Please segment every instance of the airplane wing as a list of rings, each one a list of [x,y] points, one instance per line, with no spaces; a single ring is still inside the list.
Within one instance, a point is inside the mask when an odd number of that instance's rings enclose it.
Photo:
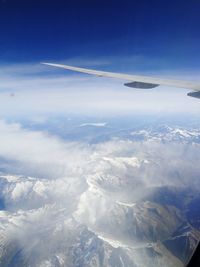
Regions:
[[[49,63],[42,63],[42,64],[74,71],[98,76],[103,77],[115,78],[128,81],[124,84],[124,85],[129,87],[143,89],[149,89],[154,88],[160,85],[164,85],[168,86],[184,88],[188,89],[193,90],[192,92],[188,93],[188,95],[193,97],[200,98],[200,82],[195,83],[195,82],[190,81],[178,80],[166,79],[151,77],[139,75],[133,75],[117,73],[102,71],[96,70],[77,67],[59,64]]]

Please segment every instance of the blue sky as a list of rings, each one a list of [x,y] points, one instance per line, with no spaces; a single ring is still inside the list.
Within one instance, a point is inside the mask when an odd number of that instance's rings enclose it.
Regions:
[[[10,266],[15,263],[16,258],[26,262],[42,251],[41,264],[52,264],[44,257],[56,247],[64,247],[64,253],[55,250],[53,256],[58,255],[59,262],[64,263],[67,246],[58,244],[59,236],[63,236],[63,229],[70,233],[70,252],[71,250],[72,222],[77,219],[76,227],[85,223],[91,229],[91,225],[100,225],[99,216],[103,218],[110,216],[107,210],[111,210],[124,199],[130,207],[128,195],[130,190],[119,193],[127,187],[135,190],[131,193],[130,202],[137,201],[137,194],[141,198],[148,188],[175,185],[178,189],[182,186],[199,188],[199,166],[200,159],[199,146],[194,143],[190,146],[187,142],[168,142],[168,135],[162,139],[162,127],[154,127],[161,124],[176,125],[191,128],[195,127],[194,136],[198,137],[200,100],[187,96],[189,90],[164,86],[148,90],[139,90],[123,86],[124,81],[73,73],[40,64],[41,61],[63,63],[125,73],[133,73],[190,80],[199,80],[200,60],[199,48],[200,44],[200,0],[194,0],[136,0],[78,0],[0,0],[0,172],[10,174],[1,183],[1,197],[6,204],[7,211],[1,214],[0,228],[7,231],[2,232],[6,245],[13,241],[19,245]],[[146,125],[153,129],[161,129],[157,139],[152,138],[148,139],[148,132],[144,133],[145,141],[132,142],[131,132]],[[57,236],[49,242],[50,246],[40,245],[41,228],[45,236],[46,229]],[[191,132],[172,130],[173,135],[190,140]],[[97,181],[106,181],[98,194]],[[36,244],[36,253],[27,244]],[[76,243],[72,243],[76,253],[79,248]],[[106,132],[112,138],[106,142]],[[121,178],[125,177],[125,186],[123,187]],[[92,139],[96,140],[97,144],[89,144]],[[122,218],[122,227],[126,221]],[[105,188],[112,188],[107,193]],[[134,180],[132,186],[129,180]],[[57,263],[54,257],[52,263]],[[99,230],[94,236],[98,237]],[[69,229],[67,223],[70,218]]]
[[[46,60],[57,61],[70,59],[76,57],[96,59],[97,58],[111,58],[110,62],[110,66],[106,66],[106,69],[136,69],[133,65],[137,64],[137,69],[142,70],[151,69],[191,69],[200,67],[200,55],[199,51],[200,37],[199,33],[200,23],[200,18],[199,14],[200,6],[200,2],[196,0],[188,1],[181,1],[177,0],[173,1],[143,0],[137,1],[131,0],[127,1],[101,0],[72,1],[54,0],[2,0],[0,3],[0,30],[1,34],[0,45],[0,58],[1,62],[34,62]],[[112,66],[112,62],[116,56],[125,59]],[[137,62],[129,60],[129,57],[138,58]]]
[[[198,80],[200,67],[200,36],[199,32],[200,24],[200,2],[195,0],[189,1],[128,0],[120,1],[109,0],[105,1],[89,0],[82,1],[44,0],[0,0],[0,7],[0,115],[6,117],[18,114],[22,116],[39,113],[67,113],[101,115],[108,115],[113,114],[122,115],[142,113],[164,114],[199,114],[199,100],[187,96],[188,90],[182,90],[175,88],[160,87],[153,90],[144,91],[123,87],[124,82],[81,75],[66,71],[54,69],[40,64],[41,61],[52,62],[61,62],[73,65],[126,73],[134,73],[179,79]]]

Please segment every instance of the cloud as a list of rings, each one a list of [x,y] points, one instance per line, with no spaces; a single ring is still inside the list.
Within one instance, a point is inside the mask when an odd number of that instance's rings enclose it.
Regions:
[[[191,171],[194,174],[198,173],[198,164],[200,160],[198,144],[193,145],[186,143],[171,142],[163,143],[159,140],[153,140],[135,141],[115,139],[97,144],[89,144],[81,142],[71,142],[63,140],[46,132],[29,130],[24,128],[18,123],[8,123],[2,120],[0,122],[0,158],[7,161],[8,166],[10,160],[10,168],[14,170],[14,168],[29,175],[33,174],[34,170],[39,177],[56,178],[77,175],[84,175],[90,173],[91,170],[94,175],[102,172],[112,175],[118,175],[126,176],[132,167],[135,173],[140,176],[140,180],[147,184],[149,180],[151,185],[155,180],[155,184],[162,183],[170,183],[170,172],[175,171],[180,174],[182,181],[189,176]],[[177,178],[173,178],[172,184],[180,181],[177,174]]]
[[[70,176],[74,171],[79,174],[79,166],[84,164],[88,157],[88,151],[81,144],[70,142],[65,143],[56,137],[48,135],[48,133],[37,131],[31,131],[21,128],[20,124],[8,124],[3,121],[0,121],[0,135],[1,141],[0,157],[11,161],[10,166],[15,166],[21,172],[28,172],[37,175],[46,177],[58,177],[68,175]]]
[[[139,216],[138,210],[142,209],[142,216],[146,215],[144,206],[149,204],[144,204],[140,207],[135,204],[152,192],[152,188],[159,188],[163,186],[172,186],[181,190],[181,188],[199,188],[200,184],[199,176],[200,148],[199,144],[181,143],[173,142],[163,143],[159,140],[132,141],[130,140],[116,139],[96,144],[88,144],[80,142],[71,142],[65,141],[44,132],[27,130],[19,124],[10,124],[0,120],[0,157],[7,160],[7,173],[12,172],[12,175],[2,174],[0,178],[1,188],[1,198],[5,203],[6,211],[0,211],[0,223],[1,245],[5,246],[13,243],[12,249],[17,251],[22,249],[24,259],[37,249],[37,253],[42,252],[42,258],[38,257],[38,261],[47,260],[49,256],[48,252],[54,253],[69,252],[67,240],[78,240],[80,233],[84,233],[84,238],[91,235],[91,230],[98,241],[99,230],[105,239],[109,231],[113,239],[126,240],[128,234],[121,235],[127,221],[127,209]],[[171,211],[165,207],[165,213],[173,212],[174,227],[178,225],[180,218],[179,212],[175,209]],[[111,227],[113,219],[115,226],[119,223],[120,236]],[[60,241],[65,235],[65,243],[60,247]],[[86,227],[84,231],[79,229],[84,225]],[[49,240],[45,245],[41,240]],[[167,228],[165,235],[171,233]],[[48,236],[52,236],[50,243]],[[160,209],[158,204],[155,209]],[[73,243],[75,248],[78,243]],[[132,242],[136,242],[133,236]],[[134,232],[131,227],[130,231]]]
[[[155,140],[135,141],[115,139],[97,144],[89,144],[81,142],[73,142],[65,141],[41,131],[33,131],[25,129],[19,124],[9,124],[4,121],[0,121],[0,153],[1,163],[4,168],[4,173],[10,173],[27,176],[31,178],[19,178],[12,180],[10,177],[11,185],[5,192],[9,192],[8,202],[16,201],[20,200],[27,201],[31,195],[30,204],[33,192],[34,199],[43,197],[42,206],[47,199],[61,199],[71,191],[70,195],[83,193],[86,187],[89,192],[81,197],[85,199],[84,203],[89,207],[91,202],[91,198],[96,192],[100,197],[97,201],[100,199],[102,194],[106,198],[105,194],[116,193],[117,198],[122,198],[134,195],[136,199],[142,197],[141,190],[146,194],[146,188],[163,186],[190,187],[197,188],[199,185],[199,163],[200,161],[199,144],[171,142],[162,143],[159,139]],[[88,196],[88,204],[86,204],[85,196]],[[7,164],[5,168],[4,164],[5,160]]]
[[[35,116],[47,114],[64,114],[68,113],[106,116],[136,114],[155,114],[159,116],[161,114],[189,114],[193,115],[198,114],[199,108],[199,104],[198,100],[186,96],[188,90],[182,90],[175,88],[160,87],[152,90],[139,90],[123,86],[123,81],[73,74],[69,72],[36,64],[25,64],[23,65],[11,65],[1,66],[2,70],[0,89],[0,111],[2,115],[6,117],[13,116]]]

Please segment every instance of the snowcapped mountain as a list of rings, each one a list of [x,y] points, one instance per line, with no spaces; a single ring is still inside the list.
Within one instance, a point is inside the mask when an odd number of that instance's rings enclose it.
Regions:
[[[61,144],[71,156],[65,159],[66,153],[62,150],[60,155],[60,161],[54,163],[55,168],[63,169],[63,174],[53,178],[42,176],[36,176],[15,174],[12,167],[12,174],[8,174],[2,171],[0,178],[0,267],[21,267],[25,266],[38,267],[89,267],[103,266],[114,267],[160,267],[183,266],[191,254],[200,236],[199,217],[197,210],[199,206],[199,170],[200,154],[198,130],[191,130],[164,126],[156,128],[133,129],[114,131],[112,136],[106,137],[106,130],[109,125],[97,126],[85,125],[81,127],[86,134],[86,127],[103,129],[103,138],[99,135],[98,142],[84,143],[77,143]],[[18,172],[20,166],[25,164],[29,167],[37,166],[37,156],[34,162],[18,161]],[[93,133],[87,133],[93,139]],[[7,166],[9,166],[9,160],[7,155]]]
[[[162,125],[164,126],[159,126],[155,128],[150,128],[144,129],[137,131],[133,131],[129,134],[135,139],[133,140],[155,140],[168,141],[187,142],[196,142],[196,143],[200,142],[200,133],[198,129],[189,129],[181,127],[170,127],[166,125]]]

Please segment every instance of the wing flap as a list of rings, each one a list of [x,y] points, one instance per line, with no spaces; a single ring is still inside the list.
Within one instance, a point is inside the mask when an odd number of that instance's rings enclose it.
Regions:
[[[196,98],[200,98],[200,91],[196,91],[194,92],[190,92],[187,94],[188,96]]]
[[[136,82],[126,83],[124,84],[125,86],[133,88],[144,89],[151,89],[159,86],[159,84],[155,84],[149,83],[140,82],[134,81]]]

